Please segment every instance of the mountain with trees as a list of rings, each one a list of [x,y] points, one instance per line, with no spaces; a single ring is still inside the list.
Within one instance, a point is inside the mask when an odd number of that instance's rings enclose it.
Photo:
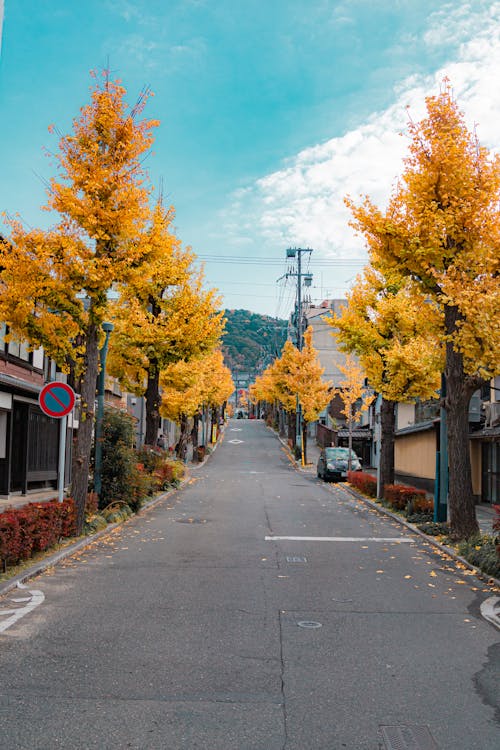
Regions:
[[[233,371],[237,371],[253,373],[261,371],[273,360],[279,356],[286,339],[287,321],[251,312],[247,310],[230,310],[226,309],[224,314],[226,319],[225,333],[222,338],[225,363]]]

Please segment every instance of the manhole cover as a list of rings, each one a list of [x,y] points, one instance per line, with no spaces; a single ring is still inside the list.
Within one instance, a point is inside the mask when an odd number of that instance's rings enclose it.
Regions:
[[[307,563],[307,558],[304,556],[287,556],[286,558],[286,562],[292,564]]]
[[[207,519],[193,518],[185,518],[181,519],[177,519],[178,524],[179,523],[190,524],[203,524],[207,523]]]
[[[322,624],[318,622],[312,621],[298,621],[297,623],[298,627],[308,629],[317,629],[322,627]]]
[[[387,750],[439,750],[439,749],[430,732],[428,726],[409,726],[403,725],[401,726],[380,726],[380,730]]]

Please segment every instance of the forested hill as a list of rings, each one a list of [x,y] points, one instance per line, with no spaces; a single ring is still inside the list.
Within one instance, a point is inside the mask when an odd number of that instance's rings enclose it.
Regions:
[[[223,338],[223,348],[226,365],[233,371],[249,372],[251,375],[267,366],[279,354],[286,339],[287,321],[278,319],[244,310],[231,310],[225,309],[226,329]]]

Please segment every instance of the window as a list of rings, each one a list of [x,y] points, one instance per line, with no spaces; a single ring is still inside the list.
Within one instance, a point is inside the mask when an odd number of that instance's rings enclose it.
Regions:
[[[31,362],[31,353],[29,350],[27,342],[22,341],[12,338],[7,344],[7,350],[8,354],[12,356],[20,359],[26,362]]]
[[[417,401],[415,405],[415,424],[431,421],[439,417],[440,411],[440,401],[437,399],[430,399],[426,401]]]

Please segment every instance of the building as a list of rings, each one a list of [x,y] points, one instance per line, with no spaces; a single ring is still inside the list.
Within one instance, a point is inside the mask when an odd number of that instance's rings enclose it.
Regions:
[[[436,473],[436,452],[439,446],[439,436],[440,422],[438,401],[426,401],[413,404],[398,403],[396,410],[395,457],[395,472],[396,480],[414,485],[433,493]],[[496,377],[481,392],[477,391],[472,397],[469,409],[469,437],[473,491],[476,501],[494,504],[500,503],[500,377]]]
[[[327,320],[332,314],[340,314],[341,310],[348,304],[346,299],[325,300],[319,305],[309,305],[304,312],[304,327],[312,326],[313,332],[312,344],[318,353],[320,362],[324,370],[323,379],[331,382],[337,389],[345,376],[338,367],[345,364],[346,354],[340,350],[334,334],[334,330]],[[338,444],[347,446],[349,438],[348,430],[345,425],[346,419],[342,413],[343,405],[342,399],[338,395],[333,397],[317,428],[317,440],[320,445],[329,445]],[[370,414],[366,412],[362,416],[353,433],[353,448],[362,461],[364,466],[372,465],[372,441],[373,435],[370,418]]]
[[[25,495],[43,490],[54,490],[57,486],[60,420],[50,418],[43,413],[38,404],[38,396],[45,383],[54,380],[65,380],[65,376],[56,370],[55,363],[46,357],[42,349],[30,351],[24,342],[13,340],[8,341],[8,330],[5,324],[0,324],[0,497],[7,498],[17,495]],[[67,438],[66,473],[65,481],[69,483],[70,473],[72,440]],[[67,427],[69,436],[77,425],[72,414]]]

